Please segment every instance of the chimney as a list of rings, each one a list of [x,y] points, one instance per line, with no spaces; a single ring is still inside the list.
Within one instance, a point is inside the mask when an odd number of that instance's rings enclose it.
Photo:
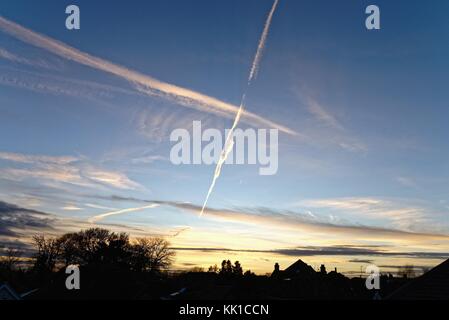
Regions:
[[[326,269],[324,264],[322,264],[320,268],[321,275],[322,274],[327,274]]]

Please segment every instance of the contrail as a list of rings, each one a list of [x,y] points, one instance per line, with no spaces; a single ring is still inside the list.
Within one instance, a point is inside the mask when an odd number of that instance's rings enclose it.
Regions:
[[[109,212],[92,217],[88,220],[88,222],[93,224],[105,218],[110,216],[123,214],[132,212],[141,211],[147,209],[155,208],[161,206],[158,204],[153,203],[153,204],[146,206],[142,207],[125,209],[114,211]]]
[[[228,134],[225,145],[222,151],[219,159],[217,163],[211,185],[210,186],[205,200],[200,213],[200,217],[203,215],[209,199],[212,193],[215,186],[217,180],[220,176],[223,164],[224,164],[229,154],[232,150],[234,146],[234,131],[240,121],[243,112],[245,107],[246,93],[244,93],[241,102],[240,106],[235,118],[233,125]],[[260,63],[265,46],[271,24],[272,19],[278,4],[279,0],[275,0],[269,14],[264,27],[262,34],[250,72],[247,87],[251,85],[252,80],[254,80],[257,75],[257,71]]]
[[[173,101],[182,106],[205,112],[213,113],[217,115],[229,118],[233,118],[239,108],[237,106],[192,90],[184,88],[164,82],[138,72],[91,55],[63,43],[41,34],[35,32],[19,25],[0,16],[0,30],[24,42],[52,53],[65,59],[117,76],[130,82],[141,92],[151,96],[156,96]],[[252,113],[244,112],[245,121],[249,123],[253,122],[273,128],[276,128],[285,133],[292,135],[298,135],[295,131]]]
[[[229,132],[227,137],[226,142],[216,166],[212,182],[210,186],[200,214],[202,216],[210,196],[221,173],[222,167],[226,160],[229,154],[232,150],[234,146],[234,139],[233,135],[234,131],[240,120],[241,116],[244,106],[245,94],[242,99],[242,102],[238,111],[232,127]]]
[[[264,28],[258,47],[252,66],[249,77],[248,84],[250,85],[251,82],[257,75],[258,70],[263,53],[263,52],[269,32],[273,16],[276,10],[279,0],[275,0],[271,10],[266,21]]]

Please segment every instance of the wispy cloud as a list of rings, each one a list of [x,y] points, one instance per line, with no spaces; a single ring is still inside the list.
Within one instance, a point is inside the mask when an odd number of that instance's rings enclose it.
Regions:
[[[111,186],[120,189],[136,189],[140,187],[139,184],[129,179],[125,174],[118,172],[109,171],[92,167],[88,167],[80,173],[89,180],[107,186]]]
[[[148,156],[144,156],[137,158],[132,159],[131,162],[134,164],[150,164],[159,161],[168,161],[168,159],[166,157],[158,155],[152,155]]]
[[[115,211],[119,209],[104,206],[96,204],[89,203],[85,203],[84,206],[95,209],[99,209],[104,210]]]
[[[440,260],[448,258],[447,250],[449,235],[409,233],[393,229],[373,228],[362,226],[335,225],[319,221],[316,217],[260,208],[258,209],[237,209],[231,210],[209,209],[208,219],[245,224],[249,226],[259,225],[269,229],[276,234],[290,232],[294,234],[319,234],[328,239],[315,245],[298,245],[293,242],[272,241],[261,246],[253,244],[241,247],[241,242],[230,241],[229,235],[225,237],[212,237],[207,246],[202,246],[203,236],[197,237],[198,228],[192,229],[188,226],[173,227],[169,230],[161,230],[144,227],[131,227],[120,224],[100,224],[113,231],[129,232],[132,237],[143,236],[164,236],[172,238],[173,249],[180,253],[191,251],[205,257],[213,253],[222,254],[242,253],[246,256],[256,256],[289,257],[313,257],[336,256],[349,257],[352,263],[368,263],[371,259],[386,258]],[[31,253],[31,235],[44,232],[48,235],[58,235],[68,232],[73,232],[92,227],[92,223],[98,223],[103,219],[114,215],[127,214],[166,205],[197,214],[202,207],[190,204],[165,201],[154,201],[115,196],[111,197],[99,197],[104,200],[141,203],[141,206],[125,209],[111,211],[92,217],[89,222],[71,218],[64,218],[43,212],[23,208],[0,201],[0,214],[6,218],[0,220],[0,245],[24,248]],[[376,240],[367,245],[366,240]],[[191,260],[191,254],[186,254]],[[418,244],[413,248],[413,243]]]
[[[341,120],[336,114],[338,113],[332,107],[321,101],[323,100],[315,91],[317,90],[312,90],[305,84],[300,87],[302,88],[294,87],[292,90],[294,97],[295,95],[307,113],[311,115],[311,126],[304,130],[309,142],[315,145],[324,145],[328,144],[336,146],[349,152],[358,153],[365,153],[368,149],[365,143],[355,134],[348,129],[342,118]]]
[[[131,96],[141,97],[145,95],[131,89],[126,89],[114,86],[103,84],[97,82],[81,80],[59,76],[22,70],[5,67],[0,67],[0,84],[2,85],[21,89],[42,94],[48,94],[56,96],[65,96],[79,99],[83,99],[97,103],[101,105],[112,106],[116,103],[119,97],[133,95]]]
[[[307,107],[309,112],[314,116],[321,122],[330,127],[340,130],[344,130],[344,128],[342,124],[338,121],[334,115],[333,115],[322,106],[319,102],[314,99],[310,97],[307,100]]]
[[[68,156],[57,156],[35,155],[22,154],[16,153],[0,152],[0,159],[9,161],[29,164],[38,163],[46,163],[51,164],[66,165],[80,160],[76,157]]]
[[[366,264],[371,264],[375,261],[368,259],[352,259],[347,261],[351,263],[356,263],[361,264],[359,263]]]
[[[129,179],[124,173],[103,169],[89,163],[85,159],[78,157],[66,156],[58,157],[42,155],[31,155],[15,153],[0,152],[0,160],[16,163],[25,164],[26,167],[3,166],[0,170],[3,179],[8,179],[14,181],[23,181],[27,179],[35,179],[39,182],[47,181],[70,184],[85,187],[97,187],[102,186],[117,189],[138,189],[142,187],[139,184]]]
[[[231,222],[240,222],[248,224],[255,224],[270,228],[275,227],[291,230],[296,232],[300,231],[324,235],[333,234],[339,237],[352,237],[356,236],[366,240],[377,240],[381,239],[388,240],[411,240],[415,241],[434,240],[449,241],[449,235],[435,233],[415,232],[398,229],[378,227],[356,224],[339,224],[333,223],[332,219],[326,222],[316,219],[311,219],[309,215],[290,212],[284,213],[277,211],[271,211],[267,209],[262,209],[257,211],[208,209],[208,216],[219,219]],[[187,204],[175,204],[176,207],[191,211],[196,213],[201,212],[201,208]],[[408,215],[405,211],[398,213]]]
[[[237,106],[231,104],[195,91],[160,81],[154,78],[88,54],[46,36],[37,33],[21,26],[0,16],[0,29],[6,33],[22,41],[50,52],[58,56],[98,70],[103,71],[124,79],[135,85],[137,89],[146,94],[158,96],[174,101],[183,106],[196,109],[205,112],[209,112],[232,119],[239,109]],[[283,132],[293,135],[297,135],[295,131],[249,112],[245,112],[244,118],[249,122],[271,127],[277,128]]]
[[[172,231],[171,237],[177,237],[181,234],[187,231],[191,230],[191,227],[182,227],[177,229],[176,229]]]
[[[411,178],[403,176],[397,176],[395,180],[400,184],[406,187],[411,188],[417,188],[418,186],[415,181]]]
[[[55,67],[47,63],[43,60],[32,60],[22,57],[11,52],[3,48],[0,48],[0,58],[8,60],[14,63],[16,63],[34,67],[39,67],[49,69],[54,69]]]
[[[386,228],[366,225],[362,225],[357,223],[351,224],[344,220],[326,217],[315,214],[275,210],[267,208],[259,208],[247,209],[243,208],[231,209],[219,209],[209,208],[207,218],[234,223],[243,223],[249,225],[254,225],[266,228],[274,228],[296,232],[303,232],[318,235],[326,236],[331,234],[335,237],[352,239],[356,237],[365,241],[375,240],[386,241],[436,241],[449,242],[449,235],[443,233],[415,232],[392,228]],[[130,197],[110,196],[112,197],[95,196],[103,200],[117,201],[121,202],[157,204],[163,206],[170,206],[196,215],[201,212],[202,207],[194,204],[182,202],[137,199]],[[369,199],[364,199],[366,200],[353,202],[352,204],[340,204],[346,208],[353,207],[359,208],[371,204],[375,204],[377,200]]]
[[[26,251],[26,253],[29,257],[33,252],[32,241],[32,235],[45,233],[48,236],[55,236],[70,232],[77,232],[83,229],[91,228],[92,224],[86,221],[78,219],[58,216],[50,213],[25,208],[12,204],[0,201],[0,235],[0,249],[3,247],[10,247],[19,248]],[[131,233],[135,236],[163,236],[168,234],[159,230],[150,228],[139,228],[118,224],[102,224],[102,226],[116,232],[126,232]]]
[[[61,208],[64,210],[67,211],[80,211],[83,209],[77,206],[72,204],[69,204]]]
[[[0,201],[0,212],[1,216],[0,223],[0,236],[15,237],[20,236],[22,230],[27,229],[29,233],[38,230],[40,231],[48,229],[52,229],[52,225],[54,221],[54,218],[43,212],[18,207],[18,206]]]
[[[422,207],[401,201],[396,201],[387,199],[367,197],[365,198],[342,198],[320,199],[302,201],[300,204],[307,207],[320,208],[325,208],[337,211],[341,213],[349,213],[353,215],[357,215],[363,218],[380,219],[387,219],[392,225],[401,229],[413,231],[422,230],[427,226],[432,225],[430,220],[431,216],[429,210]]]
[[[186,110],[188,112],[181,112],[174,110],[171,108],[165,108],[161,110],[155,110],[155,108],[147,108],[137,111],[133,116],[133,121],[138,129],[139,134],[143,136],[152,142],[158,142],[167,141],[171,133],[174,129],[182,128],[188,130],[192,130],[193,121],[201,121],[202,130],[209,128],[224,128],[224,124],[222,120],[212,115]]]
[[[174,247],[173,249],[179,251],[221,252],[226,253],[238,252],[245,253],[253,253],[272,254],[296,257],[323,256],[366,256],[379,257],[383,256],[388,257],[409,257],[425,259],[446,259],[449,255],[447,252],[403,252],[387,250],[384,248],[378,247],[342,245],[336,245],[334,246],[321,246],[323,247],[314,246],[287,248],[283,248],[268,250],[235,249],[231,248],[194,247]],[[348,262],[357,263],[373,263],[373,260],[361,259],[353,259]],[[399,266],[391,266],[393,268]]]

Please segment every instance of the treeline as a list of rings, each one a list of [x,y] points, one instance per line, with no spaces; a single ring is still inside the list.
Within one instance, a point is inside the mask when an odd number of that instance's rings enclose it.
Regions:
[[[233,265],[230,260],[223,260],[221,264],[221,268],[220,269],[217,265],[211,266],[208,268],[207,272],[212,273],[214,273],[224,277],[232,277],[251,276],[255,276],[255,274],[250,270],[243,272],[243,268],[240,262],[239,261],[235,261]],[[196,268],[192,271],[200,272],[204,272],[205,270],[201,268]]]
[[[69,265],[90,266],[112,266],[117,269],[127,270],[137,272],[160,272],[168,269],[173,262],[175,252],[171,250],[169,242],[162,238],[157,237],[147,238],[141,238],[131,241],[127,233],[116,233],[105,229],[97,228],[93,228],[74,233],[68,233],[58,237],[48,237],[41,235],[33,237],[36,252],[33,265],[32,270],[40,274],[50,273],[56,271]]]

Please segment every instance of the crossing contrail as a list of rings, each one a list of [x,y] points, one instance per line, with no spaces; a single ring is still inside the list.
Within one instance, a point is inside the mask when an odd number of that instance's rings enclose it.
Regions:
[[[263,53],[263,52],[269,32],[273,16],[276,10],[279,0],[275,0],[271,10],[266,21],[264,28],[258,47],[255,58],[254,58],[253,62],[248,81],[249,86],[251,82],[257,75],[258,70]]]
[[[107,217],[117,215],[133,212],[140,211],[147,209],[155,208],[161,206],[158,204],[153,203],[153,204],[147,206],[135,208],[131,208],[114,211],[109,212],[92,217],[88,220],[88,222],[93,224]]]
[[[221,100],[196,91],[165,82],[149,76],[79,50],[66,44],[21,26],[5,18],[0,15],[0,30],[9,35],[24,42],[47,51],[58,56],[85,66],[111,74],[132,83],[137,90],[150,96],[155,96],[172,101],[182,106],[193,109],[214,114],[232,119],[239,108],[234,105]],[[277,129],[292,136],[299,135],[293,130],[257,115],[249,112],[244,112],[244,120],[250,124],[255,123]]]
[[[245,95],[244,95],[238,112],[235,119],[232,127],[230,130],[226,139],[225,145],[222,151],[219,159],[216,166],[212,182],[210,186],[204,203],[201,211],[200,216],[202,216],[206,207],[207,203],[212,192],[215,186],[216,182],[220,175],[222,167],[226,160],[229,154],[232,150],[234,146],[234,139],[233,135],[234,131],[240,120],[242,112],[244,109],[244,105]]]
[[[240,121],[243,112],[245,108],[246,93],[244,93],[242,97],[241,103],[237,113],[232,127],[229,131],[224,147],[221,153],[215,169],[214,175],[201,211],[199,216],[202,216],[215,186],[217,180],[220,176],[223,164],[224,164],[228,156],[233,149],[234,145],[234,131]],[[276,10],[279,0],[275,0],[265,23],[264,29],[262,33],[249,75],[247,89],[248,89],[252,82],[255,78],[259,67],[263,52],[269,32],[273,16]]]

